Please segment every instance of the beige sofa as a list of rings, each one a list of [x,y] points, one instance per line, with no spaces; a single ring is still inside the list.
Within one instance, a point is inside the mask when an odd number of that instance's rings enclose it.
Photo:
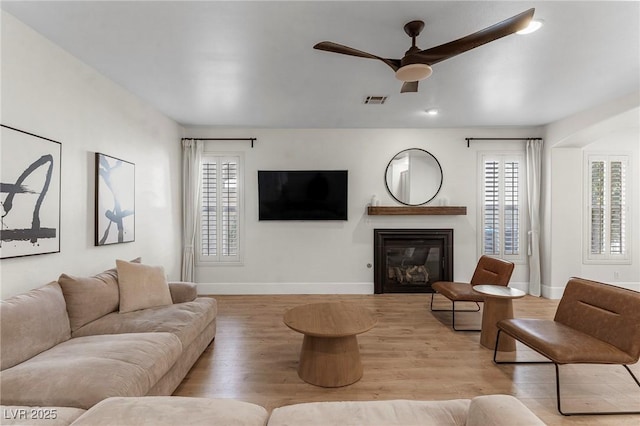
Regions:
[[[66,426],[191,425],[285,426],[290,425],[486,425],[537,425],[544,424],[518,400],[507,395],[493,395],[453,401],[373,401],[304,403],[277,408],[270,414],[262,406],[234,400],[161,396],[171,394],[215,335],[217,306],[214,298],[197,298],[195,286],[189,283],[167,283],[172,304],[119,313],[118,270],[112,269],[90,278],[77,278],[62,274],[58,281],[1,302],[0,309],[1,390],[0,425]]]
[[[270,414],[261,406],[245,402],[232,400],[182,397],[151,397],[129,398],[117,397],[106,399],[87,411],[67,408],[2,407],[3,411],[17,417],[22,413],[23,419],[14,418],[5,421],[7,425],[64,426],[135,426],[139,425],[162,426],[195,425],[277,426],[384,425],[407,426],[415,425],[460,426],[537,426],[545,424],[515,398],[507,395],[488,395],[469,399],[437,401],[411,401],[407,400],[373,401],[322,402],[296,404],[277,408]],[[55,414],[56,419],[44,419],[28,422],[26,418],[37,413]]]
[[[148,395],[170,395],[215,336],[217,308],[215,298],[197,297],[195,285],[190,283],[168,283],[169,304],[125,313],[118,312],[119,295],[117,269],[112,269],[90,278],[77,278],[62,274],[58,281],[0,302],[1,351],[0,374],[1,404],[8,406],[38,406],[88,408],[111,396],[136,397]]]

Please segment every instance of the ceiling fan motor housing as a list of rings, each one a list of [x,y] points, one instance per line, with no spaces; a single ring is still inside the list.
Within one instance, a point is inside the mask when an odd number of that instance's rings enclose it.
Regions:
[[[403,66],[396,71],[395,75],[397,79],[406,82],[410,82],[419,81],[429,77],[432,73],[432,69],[429,65],[422,63],[417,62],[415,63],[409,63]]]
[[[412,38],[412,45],[410,49],[406,51],[404,56],[401,60],[401,67],[396,71],[395,75],[397,79],[406,82],[415,82],[429,77],[432,73],[432,69],[429,65],[424,63],[424,58],[420,58],[417,54],[421,51],[416,45],[416,38],[424,28],[425,25],[423,21],[419,20],[415,20],[408,23],[404,26],[404,30],[407,35]]]

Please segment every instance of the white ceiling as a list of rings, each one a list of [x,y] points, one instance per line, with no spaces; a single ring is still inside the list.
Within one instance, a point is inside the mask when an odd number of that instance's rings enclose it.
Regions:
[[[640,90],[640,2],[492,1],[385,1],[299,1],[295,2],[149,1],[3,1],[0,7],[181,124],[203,126],[293,128],[361,128],[515,126],[535,126],[550,123],[602,103]],[[401,58],[412,43],[403,30],[404,23],[420,18],[427,26],[416,42],[422,50],[465,36],[530,8],[536,7],[535,17],[546,21],[542,30],[527,36],[511,35],[435,65],[432,77],[420,83],[419,93],[400,93],[401,82],[396,80],[391,69],[382,62],[313,50],[311,46],[320,41],[332,41],[384,57]],[[389,95],[386,105],[363,105],[366,95]],[[429,108],[438,108],[441,114],[432,118],[423,112]]]

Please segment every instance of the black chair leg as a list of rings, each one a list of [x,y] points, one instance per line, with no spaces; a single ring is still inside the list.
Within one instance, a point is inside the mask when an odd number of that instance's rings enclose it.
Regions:
[[[494,349],[493,362],[496,364],[544,364],[553,363],[550,361],[497,361],[497,358],[496,360],[498,350],[497,349],[499,345],[499,342],[502,330],[498,329],[495,346]]]
[[[552,361],[497,361],[496,358],[499,341],[502,330],[498,328],[498,330],[494,352],[493,360],[495,364],[534,364],[553,363],[555,367],[556,388],[557,406],[558,412],[564,416],[583,415],[617,415],[640,414],[640,411],[625,411],[603,412],[566,412],[562,410],[561,403],[560,381],[559,370],[559,365]],[[622,364],[632,377],[638,386],[640,387],[640,382],[627,365]]]
[[[561,407],[560,386],[559,367],[557,363],[554,363],[555,367],[556,375],[556,382],[557,404],[557,408],[560,413],[565,416],[582,415],[621,415],[640,414],[640,411],[619,411],[597,412],[564,412]],[[640,383],[636,377],[631,371],[628,366],[623,364],[623,365],[630,374],[638,386],[640,386]]]
[[[452,301],[453,306],[452,313],[452,328],[456,331],[480,332],[481,332],[481,329],[464,329],[456,328],[455,315],[456,311],[455,306],[455,301]],[[458,310],[458,312],[478,312],[480,309],[479,303],[475,302],[478,308],[477,310]]]
[[[464,310],[458,310],[456,311],[455,306],[455,301],[451,299],[452,305],[452,309],[433,309],[433,301],[435,293],[431,293],[430,311],[435,312],[452,312],[452,328],[456,331],[463,331],[480,332],[482,329],[462,329],[456,328],[455,317],[455,312],[478,312],[480,311],[480,307],[479,302],[473,301],[476,305],[478,309]]]
[[[628,366],[629,365],[624,364],[623,365],[625,368],[629,373],[632,377],[638,386],[640,387],[640,383],[639,379],[635,376]]]

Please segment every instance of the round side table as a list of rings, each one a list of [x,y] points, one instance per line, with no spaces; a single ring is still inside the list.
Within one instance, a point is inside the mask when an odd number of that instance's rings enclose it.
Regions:
[[[524,297],[526,293],[520,290],[505,286],[489,285],[474,285],[473,290],[485,296],[480,342],[482,346],[491,349],[495,348],[498,329],[496,325],[499,320],[513,318],[513,312],[512,299]],[[503,333],[498,349],[500,351],[513,352],[516,348],[515,340]]]

